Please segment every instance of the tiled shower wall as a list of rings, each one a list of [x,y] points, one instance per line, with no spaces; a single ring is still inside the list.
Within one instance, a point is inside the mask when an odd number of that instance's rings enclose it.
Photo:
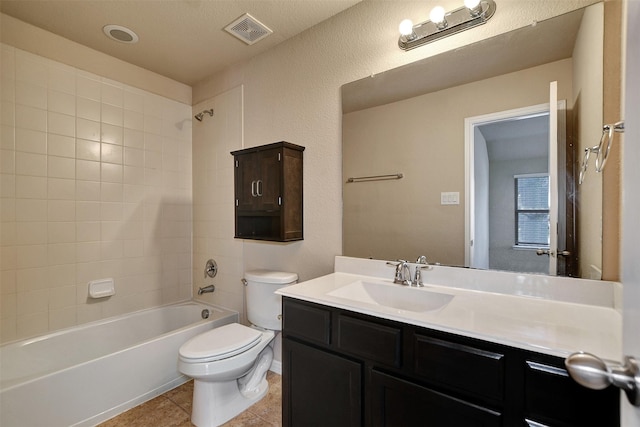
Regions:
[[[6,342],[145,308],[191,298],[192,181],[191,176],[191,107],[3,44],[1,70],[2,117],[0,167],[1,176],[0,235],[1,341]],[[88,299],[88,281],[103,278],[115,279],[116,296],[97,300]]]

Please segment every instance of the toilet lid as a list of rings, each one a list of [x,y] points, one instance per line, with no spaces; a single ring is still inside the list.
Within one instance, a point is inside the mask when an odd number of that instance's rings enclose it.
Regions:
[[[254,346],[259,342],[262,335],[260,331],[241,325],[237,323],[233,323],[210,330],[191,339],[181,346],[179,352],[180,357],[184,360],[203,362],[218,360],[230,357],[243,352]]]

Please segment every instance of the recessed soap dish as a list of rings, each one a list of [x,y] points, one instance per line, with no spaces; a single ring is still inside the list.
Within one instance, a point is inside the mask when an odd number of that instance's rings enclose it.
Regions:
[[[102,298],[110,296],[115,295],[115,289],[114,282],[113,278],[108,278],[106,279],[102,279],[89,282],[89,297],[94,298]]]

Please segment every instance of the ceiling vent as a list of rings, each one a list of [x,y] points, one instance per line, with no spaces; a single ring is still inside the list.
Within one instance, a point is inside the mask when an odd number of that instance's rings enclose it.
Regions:
[[[274,32],[247,13],[246,13],[226,27],[225,30],[231,34],[249,45],[251,45],[261,40]]]

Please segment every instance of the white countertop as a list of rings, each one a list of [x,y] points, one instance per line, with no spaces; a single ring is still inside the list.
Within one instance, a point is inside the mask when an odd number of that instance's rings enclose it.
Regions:
[[[613,361],[622,359],[622,316],[616,305],[622,285],[614,282],[603,282],[501,272],[497,273],[437,266],[423,274],[425,288],[409,288],[393,283],[393,268],[384,265],[384,261],[337,257],[335,273],[280,289],[277,293],[281,295],[441,331],[477,338],[510,346],[561,357],[565,357],[576,351],[585,351]],[[334,296],[328,294],[358,281],[367,281],[418,292],[423,290],[453,295],[452,299],[443,307],[436,310],[420,312],[396,309],[382,305]],[[458,275],[457,280],[447,278],[449,274]],[[536,283],[538,277],[542,282]]]

